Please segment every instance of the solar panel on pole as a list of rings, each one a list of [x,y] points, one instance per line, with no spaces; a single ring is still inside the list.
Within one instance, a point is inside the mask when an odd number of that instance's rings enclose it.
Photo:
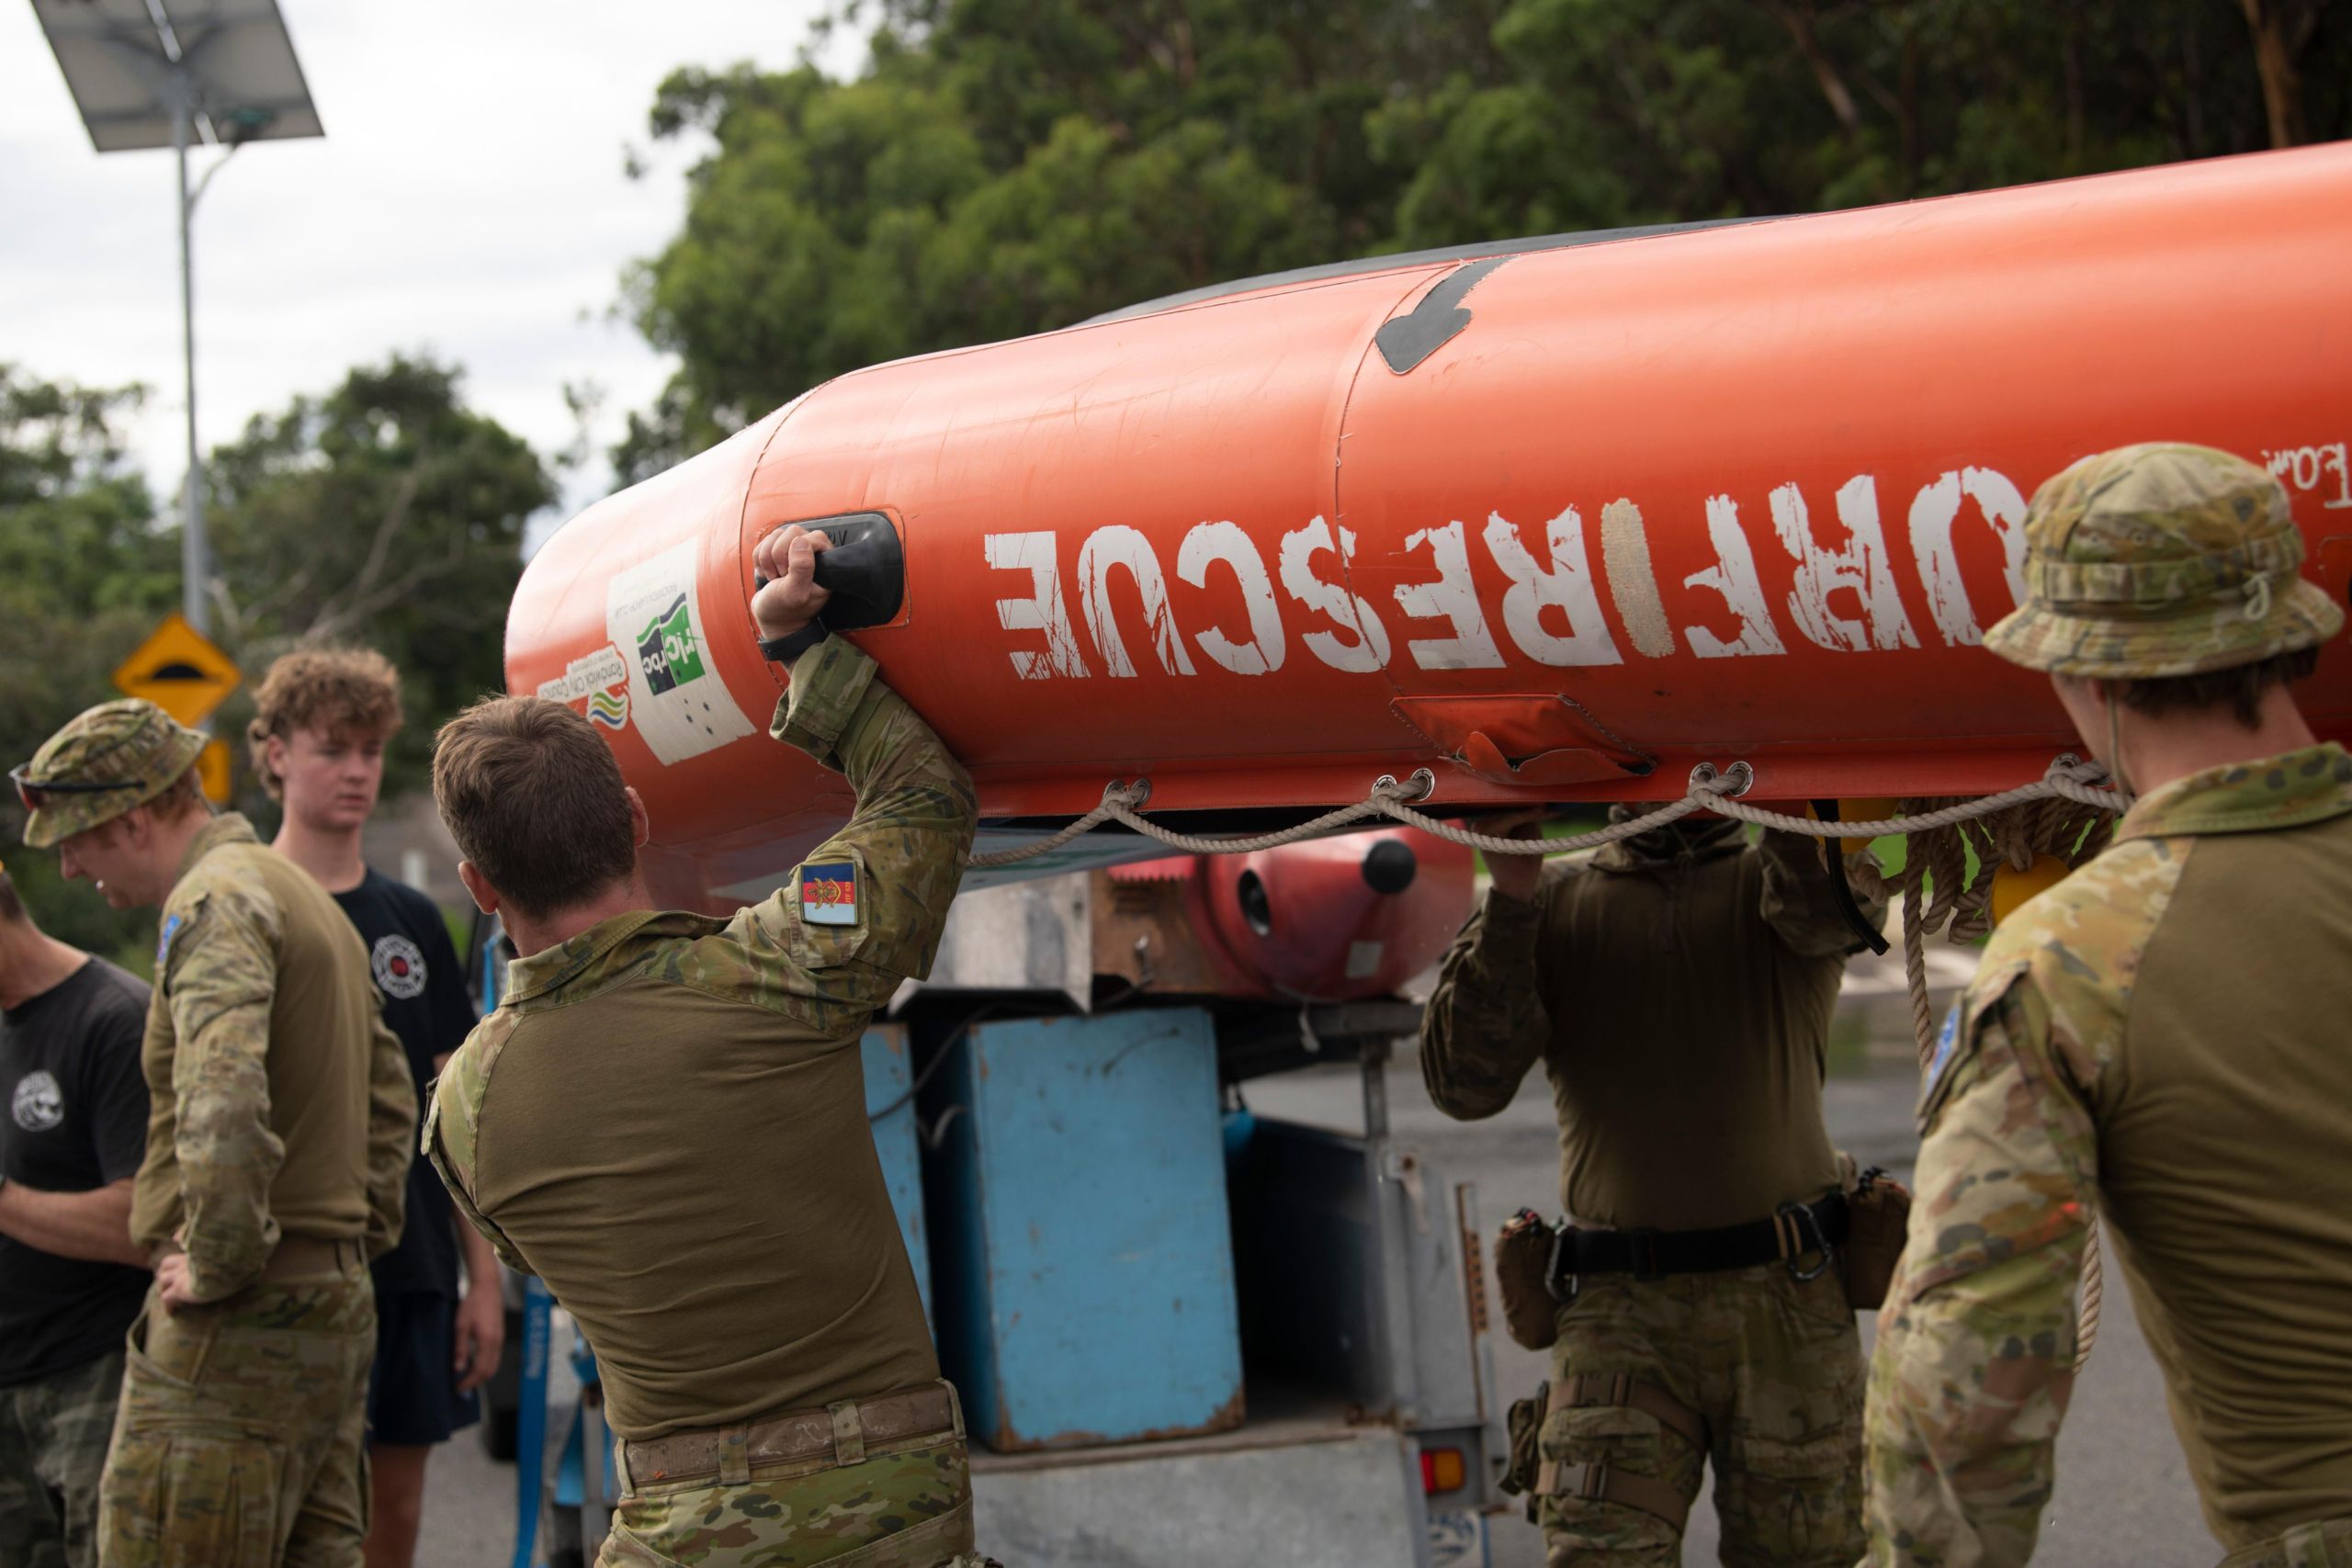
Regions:
[[[324,135],[276,0],[34,0],[34,6],[98,152],[173,147],[173,113],[165,77],[183,72],[194,80],[193,120],[201,141],[224,143]]]
[[[276,0],[33,0],[33,6],[97,152],[171,147],[177,151],[187,455],[183,550],[184,615],[201,632],[209,623],[203,588],[207,567],[196,416],[190,217],[204,183],[190,190],[187,176],[188,147],[206,142],[232,151],[249,141],[322,136],[323,130]]]

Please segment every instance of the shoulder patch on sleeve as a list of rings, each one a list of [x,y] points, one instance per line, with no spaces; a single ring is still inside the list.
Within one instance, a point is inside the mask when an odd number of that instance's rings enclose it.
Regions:
[[[1955,996],[1943,1019],[1933,1053],[1922,1075],[1921,1105],[1934,1098],[1936,1087],[1954,1057],[1962,1018],[1963,998]]]
[[[191,934],[203,917],[209,894],[198,894],[180,908],[166,908],[159,929],[159,939],[155,957],[155,987],[166,988],[173,960],[177,953],[185,952]]]
[[[1980,1022],[2026,971],[2028,965],[2022,961],[1984,964],[1968,986],[1954,998],[1943,1020],[1933,1048],[1922,1071],[1920,1091],[1916,1111],[1917,1122],[1923,1134],[1929,1128],[1957,1074],[1956,1069],[1973,1055]]]
[[[805,863],[799,870],[797,879],[800,913],[804,924],[854,927],[860,922],[858,870],[854,861],[845,860]]]

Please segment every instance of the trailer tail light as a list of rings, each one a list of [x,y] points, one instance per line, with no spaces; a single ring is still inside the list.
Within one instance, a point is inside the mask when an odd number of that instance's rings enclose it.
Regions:
[[[1463,1451],[1455,1447],[1423,1450],[1419,1458],[1425,1494],[1431,1495],[1449,1493],[1459,1490],[1466,1480],[1466,1468]]]

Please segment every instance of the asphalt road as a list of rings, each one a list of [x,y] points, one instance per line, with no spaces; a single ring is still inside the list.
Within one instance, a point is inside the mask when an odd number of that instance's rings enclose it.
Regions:
[[[2136,1324],[2128,1289],[2110,1274],[2100,1339],[2077,1387],[2059,1446],[2059,1491],[2035,1561],[2074,1568],[2205,1568],[2222,1555],[2203,1526],[2165,1408],[2161,1380]],[[1476,1182],[1487,1229],[1521,1203],[1552,1212],[1557,1209],[1556,1140],[1546,1091],[1539,1081],[1493,1122],[1452,1123],[1427,1102],[1412,1062],[1393,1065],[1389,1082],[1392,1127],[1449,1180]],[[1917,1081],[1906,1049],[1903,1056],[1882,1055],[1831,1081],[1828,1122],[1838,1145],[1907,1179],[1916,1145],[1910,1112]],[[1336,1073],[1322,1086],[1298,1081],[1258,1085],[1250,1102],[1261,1114],[1312,1116],[1320,1101],[1335,1104],[1353,1093],[1352,1074]],[[1543,1568],[1539,1534],[1513,1515],[1491,1521],[1492,1568]],[[1544,1354],[1523,1350],[1498,1333],[1496,1371],[1506,1399],[1520,1396],[1548,1373]],[[1693,1565],[1716,1562],[1717,1524],[1711,1500],[1703,1495],[1690,1519],[1683,1561]],[[1876,1314],[1862,1315],[1866,1354]]]
[[[2160,1378],[2137,1326],[2128,1289],[2111,1273],[2101,1339],[2080,1382],[2060,1442],[2058,1495],[2043,1531],[2037,1562],[2077,1568],[2200,1568],[2221,1556],[2201,1521],[2165,1409]],[[1835,1140],[1867,1164],[1881,1164],[1906,1179],[1916,1146],[1910,1111],[1916,1079],[1899,967],[1859,961],[1843,996],[1826,1113]],[[1476,1123],[1452,1122],[1429,1104],[1409,1055],[1390,1066],[1388,1099],[1393,1128],[1451,1179],[1476,1181],[1487,1228],[1520,1204],[1556,1209],[1556,1145],[1548,1096],[1539,1077],[1498,1118]],[[490,1461],[470,1432],[439,1451],[432,1464],[419,1562],[421,1568],[502,1568],[512,1560],[514,1469]],[[1360,1083],[1355,1069],[1340,1066],[1257,1081],[1247,1090],[1257,1112],[1354,1130],[1362,1127]],[[1492,1568],[1542,1568],[1541,1542],[1532,1528],[1506,1515],[1493,1521]],[[1509,1399],[1544,1376],[1544,1360],[1497,1334],[1498,1376]],[[1697,1565],[1716,1561],[1717,1525],[1711,1503],[1703,1495],[1690,1518],[1684,1562]],[[1935,953],[1935,987],[1940,993],[1968,973],[1966,955]],[[1866,1344],[1875,1315],[1864,1314]]]

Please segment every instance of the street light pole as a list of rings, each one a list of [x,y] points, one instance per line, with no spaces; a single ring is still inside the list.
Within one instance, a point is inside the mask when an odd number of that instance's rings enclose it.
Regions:
[[[176,161],[187,455],[183,511],[183,615],[199,634],[209,632],[209,556],[204,524],[204,479],[198,445],[193,304],[192,218],[209,182],[236,150],[249,141],[318,137],[325,134],[275,0],[30,0],[98,153],[172,146]],[[192,186],[188,165],[191,147],[206,141],[223,148],[220,156]]]
[[[183,615],[200,634],[209,632],[207,581],[208,563],[203,522],[202,481],[198,434],[194,341],[191,229],[192,205],[188,178],[191,85],[184,73],[174,72],[171,80],[174,140],[177,164],[179,251],[182,287],[187,457],[184,499],[183,564]]]

